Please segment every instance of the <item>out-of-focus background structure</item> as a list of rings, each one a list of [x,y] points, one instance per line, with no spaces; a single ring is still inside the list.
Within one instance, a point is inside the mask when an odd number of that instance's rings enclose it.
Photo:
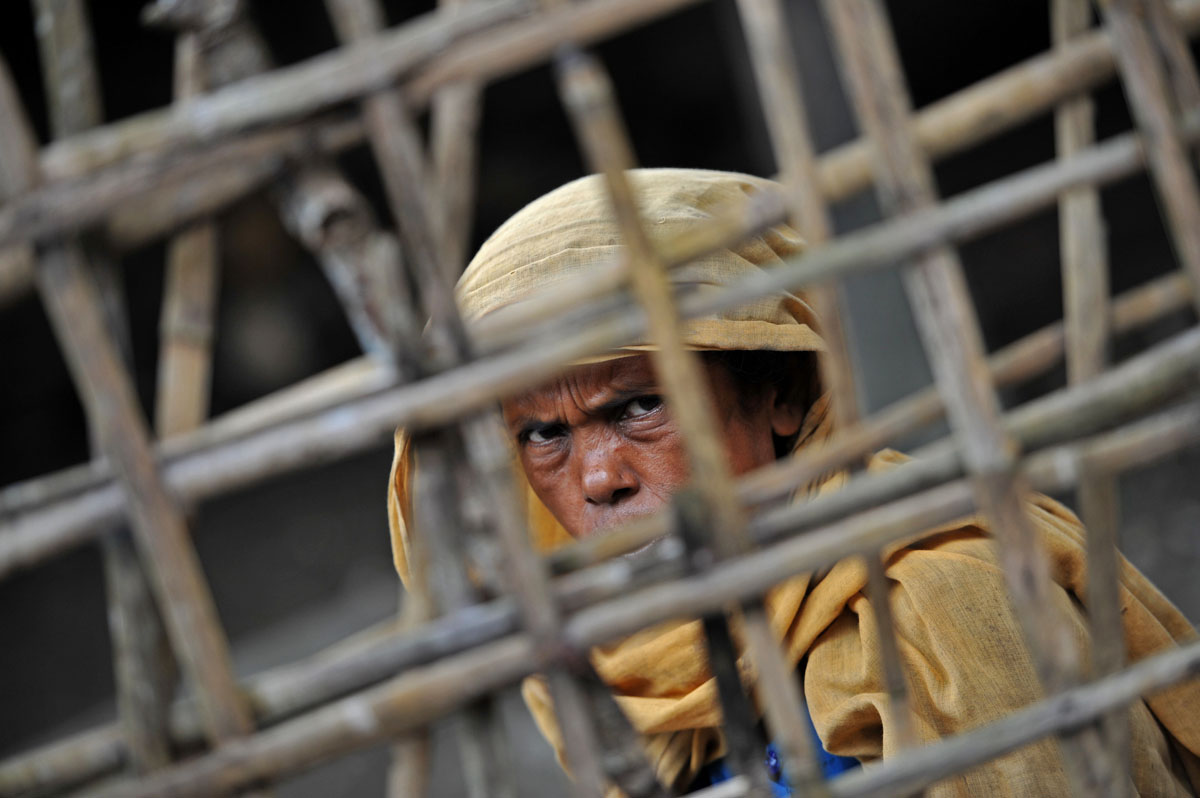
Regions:
[[[301,658],[395,614],[400,588],[391,564],[384,502],[391,441],[342,460],[289,473],[196,505],[191,516],[195,545],[242,677]],[[640,165],[713,168],[769,175],[777,171],[734,0],[711,0],[603,41],[595,48],[610,70]],[[210,413],[217,417],[364,354],[320,263],[281,221],[269,189],[252,192],[215,216],[220,266],[214,330]],[[101,548],[90,543],[0,580],[0,759],[116,718],[114,680]],[[81,403],[41,301],[32,291],[5,294],[0,309],[0,486],[10,486],[90,461],[91,444]],[[520,206],[586,171],[547,66],[542,64],[486,85],[478,125],[478,180],[468,251]],[[1049,8],[1046,0],[898,0],[888,3],[914,105],[919,109],[1050,48]],[[1200,455],[1194,448],[1120,477],[1120,548],[1196,623],[1200,612]],[[960,247],[967,278],[988,347],[998,349],[1062,317],[1057,215],[1052,208]],[[845,284],[850,342],[864,410],[875,410],[926,387],[932,381],[897,276],[891,271],[850,278]],[[169,30],[144,24],[142,0],[84,3],[91,21],[103,122],[118,120],[172,103],[175,38]],[[1177,269],[1150,179],[1141,173],[1102,188],[1114,295]],[[161,239],[111,251],[127,310],[132,369],[141,406],[154,417],[167,246]],[[816,2],[785,4],[818,150],[827,151],[858,136]],[[1056,157],[1052,114],[1048,111],[936,166],[938,188],[946,197]],[[39,1],[9,0],[0,11],[0,47],[42,147],[55,137],[37,38]],[[278,65],[297,64],[339,44],[322,0],[248,0],[247,9]],[[377,746],[276,783],[275,795],[291,797],[381,795],[389,752]],[[561,795],[566,782],[514,693],[502,701],[523,795]],[[338,154],[337,163],[384,221],[391,216],[371,153],[361,144]],[[1131,128],[1127,103],[1115,78],[1095,88],[1097,134],[1102,139]],[[1114,360],[1196,323],[1187,306],[1113,342]],[[464,795],[457,752],[437,736],[434,795]],[[862,194],[833,208],[838,230],[850,230],[880,219],[872,198]],[[1003,395],[1013,405],[1066,383],[1060,368]],[[388,23],[396,26],[433,10],[432,3],[387,2]],[[909,449],[933,437],[907,440]]]

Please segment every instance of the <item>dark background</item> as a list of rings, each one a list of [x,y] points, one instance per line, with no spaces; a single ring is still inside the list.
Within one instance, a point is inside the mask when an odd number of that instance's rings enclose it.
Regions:
[[[384,494],[390,451],[380,448],[336,465],[298,473],[202,505],[195,526],[196,542],[242,674],[299,657],[389,614],[397,601],[387,542]],[[613,39],[598,48],[614,79],[639,161],[644,166],[689,166],[771,174],[774,167],[732,0],[717,0]],[[212,399],[213,414],[226,411],[361,354],[319,267],[281,227],[268,201],[255,195],[221,216],[222,268]],[[0,756],[111,716],[113,690],[100,558],[91,545],[0,583]],[[0,310],[0,486],[86,461],[89,449],[82,411],[39,301],[31,295]],[[1048,48],[1048,10],[1045,0],[964,3],[956,0],[909,0],[889,3],[915,106],[927,104]],[[488,86],[482,125],[475,245],[522,205],[584,171],[548,69],[538,68]],[[1122,478],[1123,548],[1194,621],[1200,616],[1200,590],[1192,577],[1200,563],[1200,459],[1194,451]],[[961,248],[986,340],[994,349],[1061,316],[1056,217],[1049,211]],[[928,371],[894,274],[856,278],[847,284],[856,365],[869,407],[877,408],[929,383]],[[113,120],[170,103],[172,40],[139,25],[140,1],[109,0],[90,4],[107,119]],[[1136,177],[1103,191],[1116,292],[1176,267],[1148,181]],[[792,27],[820,150],[855,135],[814,3],[791,0]],[[939,189],[947,196],[1054,157],[1052,123],[1047,115],[938,166]],[[130,314],[137,384],[144,404],[153,406],[164,248],[157,244],[126,256],[122,264]],[[280,64],[294,63],[335,46],[321,0],[251,0],[250,5]],[[7,0],[0,11],[0,50],[13,73],[42,142],[48,133],[31,9],[26,0]],[[350,795],[381,792],[385,755],[374,751],[316,771],[279,790],[282,795]],[[515,738],[531,739],[523,778],[552,792],[561,789],[557,771],[520,710],[509,706]],[[1100,136],[1127,130],[1129,120],[1119,88],[1113,83],[1097,93]],[[363,148],[343,155],[343,165],[388,220],[371,157]],[[1194,320],[1184,313],[1115,344],[1117,355],[1133,352]],[[878,218],[869,197],[838,207],[838,227],[849,229]],[[388,3],[393,24],[429,10],[427,3]],[[1062,384],[1061,372],[1005,397],[1013,402]],[[452,752],[441,748],[439,769],[456,771]],[[460,790],[451,775],[438,794]]]

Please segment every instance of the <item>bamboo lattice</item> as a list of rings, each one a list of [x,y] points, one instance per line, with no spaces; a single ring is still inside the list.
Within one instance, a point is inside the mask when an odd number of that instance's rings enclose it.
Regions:
[[[114,636],[120,721],[0,762],[0,794],[17,796],[78,787],[86,796],[198,796],[267,793],[271,781],[363,747],[394,742],[390,791],[411,796],[424,790],[428,725],[451,715],[471,796],[511,795],[492,694],[534,672],[547,673],[577,794],[594,798],[616,783],[632,797],[662,794],[623,717],[587,663],[587,648],[670,618],[702,616],[726,722],[734,780],[701,791],[708,797],[764,794],[766,773],[756,762],[756,715],[739,679],[728,613],[739,612],[770,736],[778,742],[798,796],[905,796],[1032,741],[1057,734],[1075,793],[1128,794],[1126,708],[1134,699],[1200,673],[1200,643],[1125,664],[1116,601],[1116,475],[1200,443],[1200,327],[1193,326],[1113,366],[1105,361],[1110,339],[1200,303],[1200,196],[1189,154],[1200,137],[1200,86],[1187,41],[1200,27],[1200,0],[1101,0],[1099,30],[1086,0],[1052,0],[1053,48],[915,113],[882,0],[823,0],[822,6],[863,138],[822,154],[815,152],[780,0],[737,2],[782,186],[716,218],[704,233],[655,248],[643,232],[637,196],[625,174],[636,163],[605,68],[586,46],[693,4],[688,0],[444,0],[435,12],[388,30],[377,0],[327,0],[341,48],[287,68],[274,68],[241,2],[157,0],[144,21],[176,31],[175,104],[104,126],[83,0],[36,0],[54,140],[39,149],[5,64],[0,71],[0,300],[37,288],[88,411],[93,462],[0,489],[0,578],[103,538]],[[419,523],[440,530],[418,554],[429,568],[402,618],[308,659],[237,681],[187,527],[191,504],[288,471],[342,458],[387,440],[398,425],[411,431],[421,458]],[[860,419],[844,333],[832,324],[822,378],[835,389],[839,430],[829,443],[733,480],[707,416],[696,359],[679,338],[679,321],[783,290],[808,290],[824,319],[839,319],[839,283],[856,273],[901,268],[937,385]],[[576,360],[644,335],[655,342],[662,389],[685,436],[693,482],[671,509],[540,558],[531,549],[509,460],[490,421],[496,399],[538,384]],[[476,123],[486,83],[552,60],[560,94],[591,172],[603,173],[627,251],[587,284],[550,289],[513,313],[467,326],[450,290],[464,264],[474,189]],[[1047,698],[986,727],[916,748],[879,552],[891,542],[979,509],[990,521]],[[217,419],[206,420],[216,276],[212,213],[267,186],[282,218],[325,269],[366,356]],[[763,613],[764,592],[787,577],[853,556],[866,557],[901,755],[827,782],[815,761],[796,686]],[[1065,319],[987,356],[955,247],[1057,203],[1061,228]],[[103,258],[81,242],[87,231],[116,252],[170,237],[154,434],[132,391],[120,314]],[[1046,598],[1049,574],[1021,506],[1027,491],[1076,488],[1087,529],[1092,670],[1086,676]],[[1144,169],[1152,177],[1181,269],[1110,299],[1098,188]],[[931,164],[1053,110],[1059,157],[941,201]],[[813,245],[805,255],[712,296],[673,296],[666,271],[786,220]],[[886,473],[859,473],[841,491],[781,507],[779,497],[945,416],[953,433]],[[335,165],[335,154],[365,143],[377,158],[392,219],[380,221]],[[1116,75],[1126,88],[1137,129],[1097,143],[1088,92]],[[835,237],[828,205],[873,188],[885,221]],[[1069,385],[1005,413],[996,392],[1064,362]],[[461,553],[479,546],[495,549],[508,575],[482,575],[513,592],[484,600]],[[495,515],[488,529],[464,511],[456,474],[465,469]],[[608,559],[666,534],[676,540],[650,568]],[[170,702],[174,666],[192,687],[189,700]],[[415,114],[431,111],[428,146]],[[200,754],[172,761],[171,750],[200,746]]]

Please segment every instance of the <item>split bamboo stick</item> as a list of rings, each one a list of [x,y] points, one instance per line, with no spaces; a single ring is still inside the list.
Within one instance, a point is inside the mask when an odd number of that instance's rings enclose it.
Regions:
[[[476,79],[443,86],[432,98],[430,128],[432,170],[444,215],[441,225],[442,237],[438,247],[451,282],[456,281],[468,261],[473,219],[478,144],[476,138],[482,112],[483,84]],[[464,4],[465,0],[439,0],[439,7],[451,9]]]
[[[197,222],[180,232],[168,245],[166,284],[161,321],[161,339],[155,426],[160,439],[198,428],[208,415],[214,318],[218,275],[216,226],[211,219]],[[206,84],[205,69],[201,54],[200,34],[186,31],[176,38],[174,93],[177,101],[186,103],[203,92]]]
[[[786,192],[791,198],[791,217],[799,221],[799,229],[811,244],[820,244],[832,237],[832,224],[820,190],[813,147],[809,136],[800,82],[781,4],[776,0],[741,0],[739,5],[772,141]],[[837,283],[811,286],[807,295],[822,322],[822,334],[829,351],[820,359],[824,389],[832,394],[834,424],[847,427],[858,421],[857,403],[846,332],[842,321],[846,316]],[[868,555],[868,597],[875,612],[883,659],[884,680],[889,694],[888,708],[901,748],[911,747],[916,741],[899,648],[892,622],[886,578],[879,556]],[[811,751],[803,751],[808,741],[804,736],[789,759],[802,765],[793,789],[822,793],[825,787],[812,774]]]
[[[407,246],[418,296],[431,320],[429,336],[440,342],[455,366],[471,358],[467,337],[452,296],[453,266],[446,263],[447,252],[437,248],[445,241],[442,228],[452,220],[422,189],[428,186],[428,169],[417,129],[406,109],[399,91],[393,88],[363,98],[363,110],[368,136],[381,171],[392,211]],[[457,436],[443,431],[414,440],[422,466],[418,479],[415,505],[420,528],[427,530],[431,589],[443,612],[458,611],[477,602],[476,592],[467,579],[467,558],[458,555],[468,549],[466,536],[459,531],[469,524],[462,512],[465,496],[454,478],[463,453]],[[490,697],[485,697],[466,708],[453,719],[471,798],[485,798],[512,781],[511,774],[492,743],[496,736],[493,728],[498,720]],[[386,25],[381,7],[372,0],[330,0],[327,5],[340,39],[346,43],[366,43],[379,36]],[[391,345],[396,370],[414,377],[438,366],[405,354],[407,350],[418,351],[415,325],[406,338],[395,337]],[[422,482],[433,488],[422,490]]]

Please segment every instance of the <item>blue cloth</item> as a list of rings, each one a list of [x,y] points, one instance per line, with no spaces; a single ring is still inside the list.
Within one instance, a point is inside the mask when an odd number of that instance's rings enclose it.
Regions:
[[[802,704],[801,709],[808,723],[810,734],[824,777],[828,779],[860,766],[858,759],[834,755],[825,750],[816,730],[806,706]],[[776,746],[772,741],[766,748],[765,762],[774,794],[778,798],[789,798],[792,794],[788,786]],[[727,765],[726,760],[722,758],[707,765],[701,772],[691,789],[717,784],[732,778],[734,774]]]

